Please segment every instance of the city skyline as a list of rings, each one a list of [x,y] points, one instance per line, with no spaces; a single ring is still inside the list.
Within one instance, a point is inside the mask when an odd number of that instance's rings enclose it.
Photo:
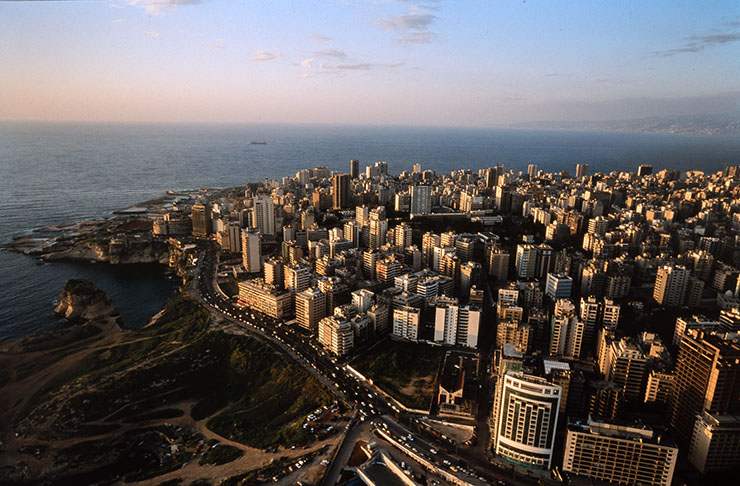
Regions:
[[[440,1],[403,2],[231,3],[216,1],[121,0],[110,2],[0,2],[0,39],[6,47],[0,55],[4,68],[0,119],[20,120],[154,122],[333,123],[472,126],[497,126],[537,121],[617,120],[646,117],[737,112],[740,102],[735,46],[740,39],[740,12],[735,2],[677,5],[669,2],[581,5],[510,2],[456,4]]]

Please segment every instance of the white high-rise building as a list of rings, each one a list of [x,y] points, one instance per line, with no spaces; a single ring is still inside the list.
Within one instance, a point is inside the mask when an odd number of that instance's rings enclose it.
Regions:
[[[252,273],[257,273],[261,271],[261,239],[260,232],[254,229],[248,230],[244,228],[241,232],[242,261],[245,271]]]
[[[431,213],[431,186],[411,186],[410,191],[411,199],[410,214],[427,214]]]
[[[357,308],[359,313],[363,313],[367,311],[374,303],[375,299],[375,295],[372,291],[365,289],[360,289],[352,292],[352,302]]]
[[[418,339],[420,320],[420,310],[417,308],[406,306],[401,306],[393,310],[393,314],[392,331],[393,335],[406,340],[415,341]]]
[[[351,323],[336,316],[330,316],[319,320],[318,331],[319,342],[329,351],[338,356],[344,356],[352,351],[354,344],[354,333]]]
[[[492,438],[494,442],[496,454],[505,459],[514,463],[542,469],[549,469],[552,465],[552,457],[562,390],[560,386],[554,385],[545,379],[519,372],[508,371],[503,377],[497,389],[496,397],[498,414],[496,418]]]
[[[456,298],[442,297],[436,299],[434,341],[449,345],[457,345],[471,347],[477,347],[480,324],[481,313],[479,309],[473,306],[459,306]]]
[[[319,321],[326,316],[326,295],[316,288],[308,288],[297,294],[295,298],[296,314],[296,318],[298,325],[308,330],[313,331],[317,329]]]
[[[263,196],[253,197],[253,214],[252,223],[253,227],[259,229],[260,232],[267,235],[275,235],[275,225],[274,204],[271,197]]]

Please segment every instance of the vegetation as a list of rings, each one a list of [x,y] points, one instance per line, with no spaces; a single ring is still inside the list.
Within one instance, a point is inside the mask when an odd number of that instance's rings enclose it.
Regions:
[[[407,407],[421,409],[427,409],[430,405],[434,390],[435,378],[444,352],[441,348],[409,342],[388,339],[358,358],[352,363],[353,367],[372,380],[378,386]]]
[[[176,469],[195,458],[202,438],[193,428],[169,424],[188,412],[195,420],[206,420],[206,426],[221,436],[258,448],[302,446],[317,438],[301,425],[312,410],[335,401],[332,394],[304,369],[265,342],[251,337],[209,330],[210,316],[198,303],[185,297],[178,297],[168,304],[156,322],[142,329],[129,330],[104,344],[97,342],[76,361],[71,362],[46,386],[35,393],[23,411],[17,415],[14,428],[26,436],[35,435],[67,441],[76,437],[84,440],[58,452],[59,461],[70,465],[68,471],[78,471],[71,476],[62,477],[85,483],[103,480],[114,472],[127,481],[141,481]],[[244,453],[236,447],[220,445],[207,451],[202,461],[207,464],[224,464],[238,459]],[[177,452],[169,449],[177,443]]]

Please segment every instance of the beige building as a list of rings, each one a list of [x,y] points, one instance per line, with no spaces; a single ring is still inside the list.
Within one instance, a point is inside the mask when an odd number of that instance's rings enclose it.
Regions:
[[[576,421],[569,421],[563,459],[563,471],[569,473],[615,484],[669,486],[673,477],[678,456],[678,448],[646,426],[640,425],[620,425],[590,419],[586,422]]]
[[[344,320],[336,316],[330,316],[320,320],[318,327],[319,342],[329,351],[338,356],[343,356],[352,352],[354,344],[354,332],[350,322]]]
[[[265,282],[262,278],[259,278],[246,281],[239,282],[239,303],[254,310],[265,314],[275,319],[280,319],[288,317],[291,312],[291,297],[289,293]]]
[[[327,312],[326,305],[326,295],[316,288],[308,288],[302,292],[298,293],[295,298],[296,318],[298,325],[313,332],[318,328],[319,321],[326,316]]]

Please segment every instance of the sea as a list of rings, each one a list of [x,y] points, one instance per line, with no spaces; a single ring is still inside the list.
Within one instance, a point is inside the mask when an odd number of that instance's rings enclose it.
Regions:
[[[574,171],[576,163],[589,163],[591,172],[632,171],[640,164],[652,164],[655,170],[666,169],[718,171],[726,164],[740,164],[740,137],[698,136],[659,134],[381,126],[282,125],[93,124],[60,123],[0,122],[0,242],[7,242],[16,236],[32,234],[36,228],[108,216],[114,211],[162,195],[165,191],[238,186],[251,182],[294,175],[300,169],[324,165],[331,169],[349,172],[349,159],[359,159],[361,167],[379,160],[387,161],[392,174],[411,169],[416,162],[441,174],[463,168],[477,169],[502,164],[508,169],[525,171],[528,164],[537,164],[542,171]],[[42,262],[32,257],[0,250],[0,343],[64,325],[51,311],[68,278],[87,278],[107,292],[119,309],[127,326],[140,327],[176,293],[176,281],[167,277],[165,268],[155,265],[115,266],[100,263]]]

